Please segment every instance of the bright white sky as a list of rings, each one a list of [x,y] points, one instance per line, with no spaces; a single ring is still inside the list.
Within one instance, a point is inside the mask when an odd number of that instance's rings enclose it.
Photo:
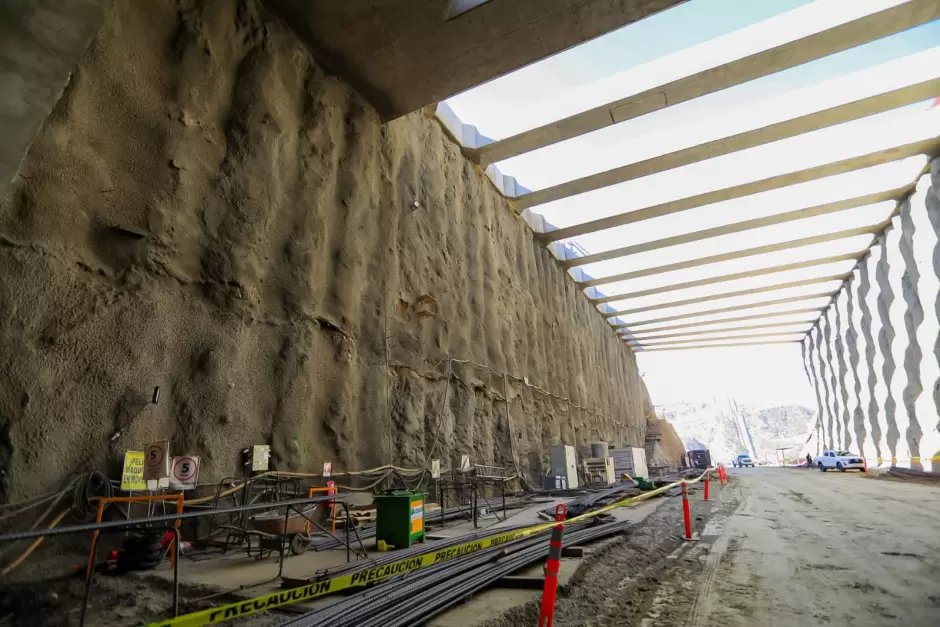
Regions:
[[[464,123],[476,125],[480,133],[498,140],[905,2],[901,0],[692,0],[680,6],[456,96],[446,102]],[[500,162],[497,168],[533,191],[927,80],[940,77],[940,20],[824,59]],[[570,226],[740,184],[837,161],[940,135],[940,109],[919,103],[852,122],[533,207],[554,227]],[[637,355],[655,403],[729,396],[757,405],[789,402],[816,405],[804,373],[798,344],[694,351],[670,351]],[[572,241],[591,254],[708,228],[910,185],[927,160],[919,156],[896,162],[576,237]],[[879,204],[582,266],[583,271],[596,278],[877,223],[890,217],[894,203]],[[644,309],[622,317],[626,323],[836,289],[838,281],[670,308],[675,301],[851,272],[854,259],[825,265],[610,302],[615,311]],[[618,295],[761,268],[864,251],[873,238],[865,236],[598,286],[604,295]],[[772,307],[633,327],[631,333],[649,335],[658,327],[758,313],[826,306],[825,297]],[[805,313],[729,325],[737,326],[787,321],[795,325],[742,333],[798,333],[779,337],[798,339],[818,314]],[[683,337],[654,340],[647,344],[687,339]]]

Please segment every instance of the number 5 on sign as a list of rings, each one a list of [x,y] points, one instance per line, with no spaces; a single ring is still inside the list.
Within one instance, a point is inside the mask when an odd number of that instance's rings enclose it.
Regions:
[[[172,467],[169,484],[169,487],[174,490],[186,490],[193,489],[197,486],[197,482],[199,466],[199,456],[172,457]]]
[[[144,480],[158,480],[168,477],[170,472],[169,453],[169,441],[162,441],[154,443],[148,445],[145,450],[144,467]]]

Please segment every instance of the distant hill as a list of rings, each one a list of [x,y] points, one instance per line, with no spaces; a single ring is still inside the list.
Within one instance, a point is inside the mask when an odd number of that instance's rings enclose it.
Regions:
[[[805,454],[804,446],[816,423],[816,411],[805,406],[791,405],[757,408],[747,407],[731,399],[715,400],[695,403],[689,402],[656,406],[657,415],[668,420],[674,427],[687,449],[699,448],[703,446],[711,451],[713,459],[727,463],[737,454],[750,452],[746,441],[749,434],[757,459],[773,461],[778,457],[777,448],[793,447],[783,453],[792,458]]]

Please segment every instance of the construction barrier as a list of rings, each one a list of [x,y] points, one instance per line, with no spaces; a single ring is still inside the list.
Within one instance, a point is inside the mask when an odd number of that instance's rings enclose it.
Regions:
[[[688,491],[687,482],[681,482],[683,515],[685,534],[685,538],[689,540],[693,539],[690,507],[688,499]]]
[[[564,523],[567,511],[565,504],[559,504],[556,508],[555,519],[558,523],[552,529],[549,547],[549,554],[546,562],[543,594],[540,608],[539,627],[552,627],[553,617],[555,609],[559,569],[563,543]]]
[[[710,477],[707,471],[704,481],[704,500],[709,502],[709,483]]]
[[[253,614],[296,603],[310,600],[344,590],[380,581],[402,574],[475,553],[482,550],[554,528],[558,522],[552,521],[430,552],[391,563],[377,566],[357,572],[319,581],[300,587],[264,595],[255,598],[210,608],[152,624],[148,627],[198,627],[246,617]],[[687,485],[704,480],[708,470],[694,479],[669,484],[634,497],[627,498],[569,519],[565,522],[571,524],[598,516],[618,508],[642,502],[682,485],[684,505],[687,511]]]

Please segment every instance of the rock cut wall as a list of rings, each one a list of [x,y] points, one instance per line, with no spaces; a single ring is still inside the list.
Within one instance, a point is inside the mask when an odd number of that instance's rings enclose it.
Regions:
[[[808,376],[816,391],[823,423],[823,441],[827,447],[862,451],[874,463],[940,470],[940,272],[940,159],[933,159],[930,173],[921,178],[914,193],[901,204],[899,214],[883,235],[878,237],[869,255],[862,261],[803,344]],[[833,332],[832,342],[825,336]]]
[[[169,437],[173,452],[202,455],[204,483],[237,473],[239,448],[268,441],[280,469],[315,471],[327,459],[337,468],[364,468],[390,462],[414,467],[439,456],[447,467],[468,452],[476,463],[516,466],[535,477],[552,443],[585,446],[595,440],[642,447],[652,407],[632,354],[502,198],[431,119],[416,113],[386,125],[347,85],[319,70],[302,44],[255,0],[117,0],[21,165],[0,212],[0,501],[46,491],[69,473],[99,468],[115,472],[124,451]],[[436,298],[434,316],[419,316],[419,296]],[[159,405],[145,406],[154,384],[164,391]]]

